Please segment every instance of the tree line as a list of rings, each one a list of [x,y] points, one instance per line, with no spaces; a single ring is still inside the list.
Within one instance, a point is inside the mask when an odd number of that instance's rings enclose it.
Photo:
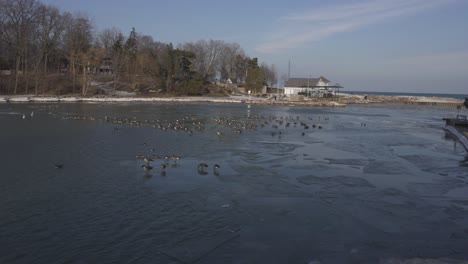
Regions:
[[[264,85],[274,86],[277,82],[275,65],[259,64],[257,58],[250,58],[238,43],[227,43],[221,40],[202,40],[180,44],[174,47],[172,43],[165,43],[154,40],[151,36],[136,32],[135,28],[127,34],[116,28],[108,28],[97,32],[89,17],[82,13],[62,12],[55,6],[42,3],[36,0],[0,0],[0,92],[13,94],[70,93],[80,93],[85,96],[97,80],[104,81],[115,90],[124,90],[141,92],[156,91],[163,93],[191,95],[202,94],[208,85],[217,81],[243,84],[246,88],[258,93]],[[57,89],[59,83],[64,84]]]

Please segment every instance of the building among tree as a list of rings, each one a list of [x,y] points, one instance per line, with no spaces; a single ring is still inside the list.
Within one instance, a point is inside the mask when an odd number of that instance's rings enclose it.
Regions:
[[[100,59],[100,63],[97,70],[98,70],[99,73],[104,74],[113,74],[113,70],[112,59],[108,57],[104,57]]]

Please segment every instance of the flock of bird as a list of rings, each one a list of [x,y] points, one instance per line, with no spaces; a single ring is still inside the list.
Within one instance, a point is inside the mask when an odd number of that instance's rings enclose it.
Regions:
[[[164,162],[160,165],[161,171],[161,175],[165,176],[166,174],[166,169],[171,165],[169,164],[172,159],[173,163],[172,167],[177,167],[177,161],[180,160],[180,156],[174,155],[165,155],[162,157],[158,155],[154,154],[150,157],[143,155],[136,155],[136,159],[143,160],[145,164],[141,165],[141,168],[146,171],[150,171],[153,170],[153,166],[150,164],[156,160],[163,160]],[[201,175],[205,175],[209,173],[204,170],[210,166],[202,161],[201,163],[199,163],[197,168],[198,172]],[[213,167],[213,174],[218,176],[219,174],[220,165],[218,164],[214,164]],[[154,149],[151,149],[152,152],[154,152]]]
[[[219,137],[228,136],[224,133],[238,134],[242,134],[248,131],[255,131],[261,129],[269,128],[273,129],[272,136],[277,133],[281,134],[280,129],[294,128],[294,127],[306,130],[312,128],[322,129],[323,125],[311,122],[315,119],[309,117],[308,122],[304,121],[298,116],[289,116],[285,117],[269,116],[229,117],[222,117],[212,118],[206,121],[187,116],[183,118],[171,121],[165,120],[139,120],[135,118],[117,117],[105,117],[102,119],[91,117],[85,117],[76,116],[68,118],[78,120],[95,120],[115,124],[127,124],[131,126],[142,127],[151,127],[167,131],[184,131],[191,135],[196,131],[202,131],[206,129],[209,131],[215,130]],[[154,169],[151,163],[161,159],[163,162],[160,166],[161,175],[166,175],[166,170],[169,166],[171,160],[173,163],[172,167],[176,167],[177,162],[181,156],[173,155],[158,155],[154,153],[156,149],[150,149],[152,155],[136,155],[136,158],[143,161],[141,168],[146,171],[150,171]],[[206,163],[202,162],[197,165],[197,171],[200,175],[204,175],[208,174],[207,169],[210,166]],[[214,175],[220,175],[220,164],[215,164],[212,166]],[[328,121],[329,117],[317,117],[317,121]],[[306,132],[301,132],[303,137]],[[145,147],[148,144],[144,143]]]
[[[211,118],[210,121],[213,121],[217,128],[216,133],[219,137],[225,135],[225,132],[232,131],[233,133],[240,134],[247,131],[255,131],[261,128],[266,128],[270,127],[274,129],[279,129],[282,125],[285,128],[301,126],[305,129],[314,128],[322,129],[323,125],[314,123],[310,124],[304,121],[301,121],[299,116],[294,117],[292,116],[285,117],[271,116],[251,116],[247,117],[227,117]],[[70,120],[83,120],[96,121],[118,125],[127,125],[133,127],[150,127],[159,129],[163,131],[177,131],[186,133],[190,135],[197,131],[204,131],[207,125],[205,121],[192,117],[186,116],[180,119],[172,120],[159,120],[161,119],[152,120],[146,119],[140,120],[135,117],[110,117],[106,116],[102,118],[91,116],[85,116],[76,115],[72,116],[65,116],[61,119]],[[317,117],[317,121],[322,122],[321,117]],[[219,127],[225,127],[224,131],[220,131]],[[323,121],[327,121],[330,118],[324,117]],[[313,118],[309,116],[308,120],[312,122]],[[119,127],[114,127],[115,131],[119,129]]]
[[[186,134],[190,136],[197,132],[204,133],[209,133],[214,130],[219,138],[236,135],[241,135],[251,131],[265,130],[270,131],[272,136],[278,135],[280,136],[286,131],[296,131],[300,128],[299,135],[306,136],[305,130],[312,129],[323,129],[323,123],[327,123],[329,117],[316,116],[303,118],[299,116],[251,115],[247,115],[233,116],[227,115],[219,117],[205,118],[199,118],[194,114],[177,119],[170,120],[158,119],[138,119],[135,117],[110,117],[108,116],[100,117],[89,115],[65,115],[60,117],[64,120],[73,120],[96,121],[114,125],[113,130],[118,131],[124,126],[137,127],[146,127],[158,129],[165,132],[173,131]],[[172,167],[176,167],[180,156],[174,155],[156,155],[151,148],[152,155],[136,155],[136,158],[144,162],[141,168],[146,171],[150,171],[155,168],[151,164],[157,160],[163,161],[160,166],[161,174],[165,175],[167,169],[173,161]],[[198,173],[202,175],[207,174],[208,164],[202,162],[198,164],[197,169]],[[215,163],[212,167],[214,175],[219,175],[220,165]],[[59,169],[63,168],[63,164],[54,166]],[[30,112],[30,116],[34,117],[34,112]],[[22,118],[26,118],[25,113]]]

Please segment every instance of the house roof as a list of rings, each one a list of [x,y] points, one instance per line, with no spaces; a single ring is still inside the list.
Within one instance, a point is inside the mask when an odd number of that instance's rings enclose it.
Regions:
[[[322,76],[321,76],[317,78],[291,78],[283,85],[286,87],[298,87],[305,88],[310,87],[317,86],[317,85],[321,78],[321,80],[326,83],[330,83],[330,81],[324,77]]]

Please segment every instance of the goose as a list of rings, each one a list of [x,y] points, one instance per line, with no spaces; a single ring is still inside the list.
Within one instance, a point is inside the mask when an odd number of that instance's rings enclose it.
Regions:
[[[146,165],[142,165],[142,167],[145,171],[149,171],[153,169],[153,167],[147,164]]]
[[[174,155],[173,154],[171,158],[174,162],[174,163],[178,162],[176,161],[180,159],[180,156]]]
[[[203,170],[209,166],[205,163],[199,163],[198,166],[198,172],[201,174],[205,174],[207,173]]]
[[[215,164],[213,167],[213,171],[215,175],[219,175],[220,164],[219,166],[219,164]]]

